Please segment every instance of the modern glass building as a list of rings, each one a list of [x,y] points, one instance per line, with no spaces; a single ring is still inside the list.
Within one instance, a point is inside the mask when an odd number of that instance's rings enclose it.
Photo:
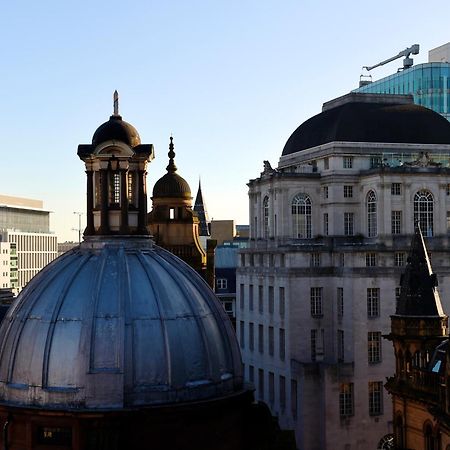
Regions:
[[[450,63],[442,62],[432,62],[417,65],[405,70],[365,85],[353,91],[362,93],[411,94],[414,96],[414,102],[419,105],[429,108],[443,115],[446,119],[450,121]]]

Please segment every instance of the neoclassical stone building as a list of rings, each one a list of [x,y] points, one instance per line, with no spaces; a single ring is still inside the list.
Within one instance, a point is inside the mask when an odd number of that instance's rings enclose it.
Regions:
[[[384,448],[393,430],[391,401],[383,386],[386,377],[394,372],[394,357],[391,346],[381,338],[390,330],[389,316],[395,312],[396,297],[400,294],[400,276],[405,266],[415,222],[419,222],[425,234],[435,269],[441,276],[441,292],[450,293],[450,125],[440,114],[413,104],[411,96],[364,94],[353,93],[324,104],[322,112],[303,123],[287,141],[276,169],[266,162],[260,177],[249,181],[250,247],[242,251],[237,276],[237,331],[245,366],[245,378],[254,383],[258,398],[268,403],[284,428],[295,429],[298,448],[308,450],[331,448],[344,450]]]

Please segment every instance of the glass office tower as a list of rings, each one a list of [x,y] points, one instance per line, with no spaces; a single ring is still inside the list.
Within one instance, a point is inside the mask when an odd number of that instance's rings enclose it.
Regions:
[[[431,62],[417,65],[405,70],[373,82],[354,90],[353,92],[374,93],[399,94],[413,94],[415,104],[424,106],[438,112],[450,121],[450,63]]]

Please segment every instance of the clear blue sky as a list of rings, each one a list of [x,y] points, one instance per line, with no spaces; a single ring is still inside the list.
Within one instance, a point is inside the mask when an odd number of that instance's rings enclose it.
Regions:
[[[231,0],[61,1],[4,1],[0,16],[1,81],[0,86],[2,117],[0,122],[1,150],[0,193],[41,199],[52,212],[51,227],[62,240],[76,240],[77,218],[72,211],[85,211],[85,177],[83,165],[76,155],[77,144],[90,142],[93,132],[112,113],[112,94],[115,88],[120,92],[120,113],[137,128],[143,143],[155,144],[156,160],[149,165],[148,188],[150,194],[155,181],[166,172],[168,137],[173,133],[179,173],[190,183],[194,196],[200,175],[210,217],[248,223],[247,181],[260,175],[265,158],[276,166],[285,142],[296,127],[309,117],[319,112],[323,102],[344,94],[357,86],[362,66],[376,63],[415,43],[421,44],[421,53],[414,57],[416,63],[427,62],[427,50],[450,41],[450,2],[374,1]],[[375,80],[394,71],[402,64],[400,60],[373,72]]]

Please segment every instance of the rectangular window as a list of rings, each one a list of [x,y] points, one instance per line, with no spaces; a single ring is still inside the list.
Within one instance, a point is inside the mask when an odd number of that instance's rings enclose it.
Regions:
[[[255,323],[251,322],[249,324],[249,347],[250,351],[253,351],[254,349],[254,324]]]
[[[402,233],[402,211],[391,211],[391,231],[393,235],[398,235]]]
[[[284,361],[285,359],[285,330],[282,328],[280,328],[279,331],[279,354],[280,360]]]
[[[262,400],[264,399],[264,373],[263,369],[258,369],[258,391],[259,399]]]
[[[253,311],[254,307],[254,287],[251,283],[249,286],[249,310],[252,311]]]
[[[240,284],[240,296],[239,301],[240,299],[240,309],[242,310],[244,309],[245,295],[245,291],[244,284]]]
[[[269,313],[272,314],[274,313],[274,288],[273,286],[269,286],[268,291],[268,297],[269,309]]]
[[[379,302],[379,288],[367,288],[367,314],[369,318],[372,318],[379,317],[380,313]]]
[[[354,234],[354,213],[350,212],[345,212],[344,215],[344,235],[347,236],[353,236]]]
[[[401,252],[396,252],[394,256],[394,264],[396,267],[400,267],[404,266],[405,262],[405,253]]]
[[[216,281],[216,288],[219,289],[227,289],[227,279],[223,278],[218,278]]]
[[[396,287],[395,290],[395,295],[396,309],[397,311],[398,304],[400,297],[401,291],[401,287]]]
[[[344,314],[344,290],[342,287],[338,287],[337,290],[337,314],[339,318],[342,318]]]
[[[401,183],[392,183],[391,186],[391,195],[397,195],[397,196],[401,195]]]
[[[292,379],[291,382],[291,409],[292,415],[295,419],[297,416],[297,381]]]
[[[121,182],[120,173],[114,173],[113,176],[113,203],[118,204],[120,204],[120,198]]]
[[[324,170],[328,170],[329,168],[329,159],[330,158],[326,157],[324,159]]]
[[[353,157],[351,156],[344,156],[343,159],[343,168],[348,169],[354,168],[353,167]]]
[[[313,252],[315,253],[311,253],[311,267],[320,267],[321,263],[321,254],[317,252]]]
[[[269,355],[272,356],[274,355],[274,328],[271,326],[269,326],[269,332],[268,336],[269,344],[268,342],[269,348]]]
[[[244,321],[240,321],[240,345],[243,350],[245,347],[245,323]]]
[[[369,398],[369,415],[379,415],[383,414],[383,384],[380,380],[375,382],[368,382]]]
[[[340,267],[344,267],[345,265],[345,255],[344,253],[340,253],[339,258],[339,263]]]
[[[310,329],[310,337],[311,357],[311,361],[316,361],[317,355],[317,331],[316,329],[312,329],[311,331]]]
[[[280,287],[279,290],[279,313],[281,318],[284,318],[285,312],[285,289],[284,287]]]
[[[253,365],[249,365],[249,381],[252,383],[254,383],[254,367]]]
[[[373,267],[377,265],[377,257],[376,253],[372,253],[366,253],[365,260],[366,258],[366,267]]]
[[[449,196],[450,194],[450,184],[447,184],[446,187],[446,195]]]
[[[328,199],[329,192],[328,190],[328,186],[324,186],[323,189],[323,197],[324,199]]]
[[[310,290],[311,315],[311,316],[315,317],[319,317],[323,315],[322,306],[322,292],[323,288],[321,287],[312,287]]]
[[[337,335],[337,356],[338,362],[343,362],[344,360],[344,331],[342,330],[338,330]]]
[[[368,361],[370,364],[381,363],[381,332],[368,332]]]
[[[286,381],[284,376],[280,376],[279,379],[279,389],[280,407],[283,411],[284,410],[286,405]]]
[[[353,186],[348,185],[344,185],[343,190],[344,194],[344,198],[352,198],[353,196]]]
[[[380,157],[378,156],[371,156],[370,159],[370,168],[377,168],[381,166],[382,161]]]
[[[273,372],[269,372],[269,402],[272,406],[274,404],[274,400],[275,394],[274,389],[275,391],[274,380],[274,374]]]
[[[260,285],[258,287],[258,297],[259,313],[263,313],[264,309],[263,302],[263,287],[264,286]]]
[[[132,172],[128,172],[128,197],[129,203],[135,205],[136,198],[135,197],[134,175],[134,173]]]
[[[323,216],[323,232],[325,236],[328,236],[329,232],[329,226],[328,217],[328,213],[324,213]]]
[[[450,211],[447,211],[446,217],[447,229],[448,234],[450,231]]]
[[[264,351],[264,340],[263,329],[263,325],[261,324],[259,325],[258,326],[258,351],[261,353],[265,352]]]
[[[340,416],[343,417],[354,416],[354,410],[353,387],[353,383],[343,383],[340,385],[339,402],[339,406]]]

